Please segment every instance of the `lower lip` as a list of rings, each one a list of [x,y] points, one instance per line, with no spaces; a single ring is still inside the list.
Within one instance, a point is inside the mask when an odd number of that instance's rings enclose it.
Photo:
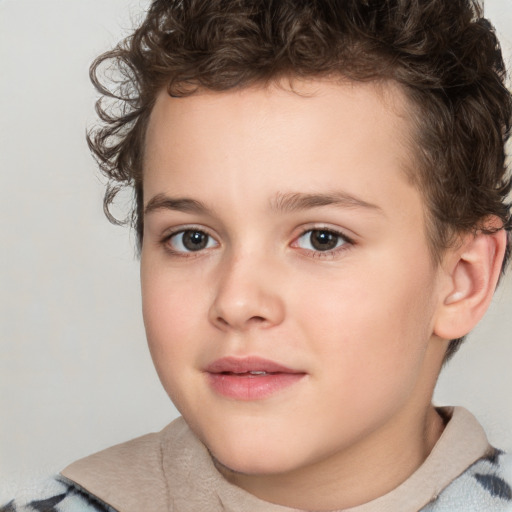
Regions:
[[[301,373],[271,373],[264,375],[238,374],[208,373],[208,379],[210,385],[216,393],[226,397],[244,401],[257,400],[267,398],[291,386],[301,380],[306,375]]]

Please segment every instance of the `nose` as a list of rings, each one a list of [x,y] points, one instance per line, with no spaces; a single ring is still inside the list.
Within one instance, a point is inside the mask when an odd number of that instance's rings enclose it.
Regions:
[[[219,272],[216,288],[216,292],[209,311],[209,319],[217,327],[224,330],[244,331],[255,328],[268,328],[279,324],[283,321],[285,314],[285,305],[280,290],[278,275],[270,269],[271,265],[253,257],[246,256],[226,261]]]

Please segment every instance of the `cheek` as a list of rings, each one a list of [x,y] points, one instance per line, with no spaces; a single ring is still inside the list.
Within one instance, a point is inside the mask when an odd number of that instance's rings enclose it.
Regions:
[[[206,318],[205,311],[205,289],[202,287],[202,294],[196,292],[198,287],[186,279],[172,279],[167,272],[158,272],[155,267],[146,270],[143,263],[141,274],[143,315],[148,343],[154,363],[161,379],[165,380],[168,375],[175,375],[175,368],[180,368],[183,360],[189,359],[194,347],[193,341],[197,336],[197,331],[205,327],[201,317]]]
[[[393,388],[409,387],[417,375],[430,337],[433,312],[431,284],[433,279],[429,267],[403,272],[404,265],[383,265],[384,258],[380,258],[377,265],[373,266],[369,263],[353,265],[337,278],[330,279],[328,287],[309,280],[306,293],[295,303],[303,330],[308,332],[308,338],[324,367],[329,367],[340,388],[347,387],[356,393],[364,393],[371,388],[376,390],[376,396]]]

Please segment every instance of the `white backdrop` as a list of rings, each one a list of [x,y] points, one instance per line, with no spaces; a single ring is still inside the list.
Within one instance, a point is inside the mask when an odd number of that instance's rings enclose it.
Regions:
[[[1,227],[0,306],[0,502],[9,498],[16,488],[57,470],[73,460],[107,446],[161,428],[177,414],[158,382],[146,348],[140,310],[138,267],[133,248],[135,242],[127,229],[111,226],[102,215],[103,187],[84,141],[85,126],[93,120],[94,92],[88,81],[88,67],[93,58],[116,43],[135,23],[148,2],[141,0],[0,0],[0,219]],[[512,450],[512,279],[510,275],[497,293],[491,311],[441,377],[435,397],[439,404],[461,404],[471,409],[487,428],[491,442]],[[509,58],[512,54],[512,2],[508,0],[486,0],[486,15],[495,23]]]

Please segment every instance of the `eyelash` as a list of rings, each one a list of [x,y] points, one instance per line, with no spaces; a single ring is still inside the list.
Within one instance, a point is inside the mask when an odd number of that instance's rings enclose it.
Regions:
[[[333,258],[340,253],[349,249],[355,244],[354,240],[349,237],[340,231],[322,226],[312,227],[303,229],[299,236],[295,238],[291,245],[309,253],[313,258]],[[202,228],[193,226],[188,226],[172,232],[165,235],[160,242],[172,256],[188,258],[199,256],[206,249],[213,248],[208,246],[213,239],[218,246],[213,236]],[[314,232],[325,233],[332,235],[337,238],[336,245],[334,248],[326,250],[303,249],[297,246],[299,240],[310,232],[310,237]],[[169,242],[178,235],[182,235],[188,232],[199,233],[209,238],[206,246],[195,251],[193,250],[186,251],[173,249]],[[341,240],[342,244],[338,245]]]
[[[167,234],[162,238],[161,243],[169,253],[173,256],[188,258],[199,256],[205,249],[212,248],[207,246],[207,247],[200,249],[196,251],[191,250],[189,251],[184,251],[173,249],[170,243],[171,239],[181,234],[182,235],[188,232],[196,233],[200,233],[206,236],[209,240],[207,244],[215,238],[202,228],[193,226],[187,226]]]
[[[311,227],[303,229],[300,235],[294,240],[293,244],[297,244],[299,240],[307,234],[310,233],[310,237],[314,232],[327,233],[336,237],[337,237],[337,243],[342,242],[342,244],[333,248],[324,251],[320,250],[302,249],[310,253],[313,258],[329,258],[331,259],[355,245],[354,240],[342,232],[328,227],[319,226],[317,227]]]

